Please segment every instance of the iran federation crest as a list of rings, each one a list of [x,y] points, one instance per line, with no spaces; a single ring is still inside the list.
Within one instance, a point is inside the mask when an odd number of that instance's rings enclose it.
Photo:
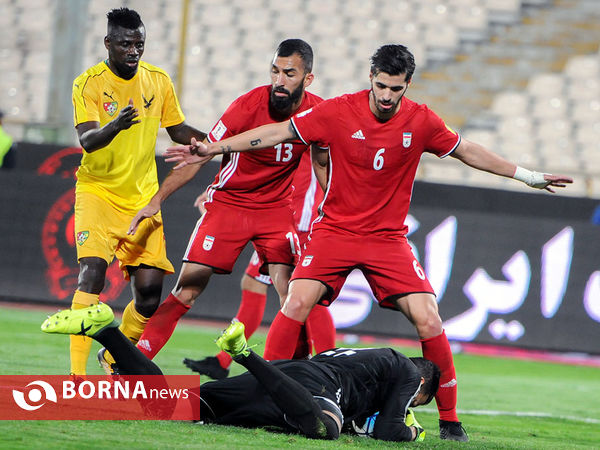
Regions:
[[[304,267],[309,266],[311,263],[313,259],[313,255],[306,255],[303,260],[301,265]]]
[[[409,148],[411,144],[412,140],[412,132],[404,132],[403,135],[403,147],[405,148]]]
[[[82,231],[77,233],[76,238],[77,244],[80,246],[82,246],[89,236],[89,231]]]
[[[203,249],[207,251],[210,251],[212,248],[213,244],[215,240],[215,237],[207,235],[204,240],[203,243]]]
[[[118,108],[118,104],[115,100],[111,102],[104,102],[103,105],[104,110],[110,115],[108,116],[113,116],[116,112]]]

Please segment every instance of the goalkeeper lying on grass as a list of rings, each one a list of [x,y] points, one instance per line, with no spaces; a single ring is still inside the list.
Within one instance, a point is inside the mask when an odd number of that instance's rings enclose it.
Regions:
[[[248,348],[244,335],[244,324],[234,321],[217,340],[217,345],[249,371],[239,376],[201,384],[201,418],[206,423],[251,427],[274,426],[301,433],[310,438],[337,439],[342,430],[354,430],[377,439],[392,441],[423,440],[425,433],[408,408],[429,403],[437,391],[439,380],[439,368],[424,358],[409,358],[390,348],[357,349],[339,348],[323,352],[308,360],[296,360],[268,362]],[[108,305],[101,303],[84,309],[61,311],[48,318],[42,325],[42,331],[49,333],[84,334],[100,342],[114,357],[122,375],[162,375],[158,366],[141,353],[119,330],[112,311]],[[379,411],[376,420],[369,418]]]

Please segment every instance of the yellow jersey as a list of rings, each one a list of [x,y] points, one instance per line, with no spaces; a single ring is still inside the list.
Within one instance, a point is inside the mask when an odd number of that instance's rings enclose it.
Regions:
[[[185,118],[179,104],[171,79],[165,71],[157,67],[141,61],[135,76],[129,80],[122,79],[113,73],[105,61],[90,68],[73,81],[74,126],[91,121],[99,122],[101,127],[117,117],[121,109],[128,105],[129,99],[133,99],[133,105],[138,111],[140,123],[132,125],[129,129],[120,131],[117,135],[107,146],[90,153],[84,152],[77,174],[76,192],[88,192],[100,196],[121,212],[133,214],[146,205],[158,189],[155,153],[156,140],[159,127],[169,127],[182,123]]]

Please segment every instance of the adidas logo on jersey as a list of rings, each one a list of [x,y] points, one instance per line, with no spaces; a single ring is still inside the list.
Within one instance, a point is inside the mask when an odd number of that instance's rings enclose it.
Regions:
[[[457,383],[456,379],[453,378],[453,379],[446,383],[440,385],[439,387],[442,388],[449,388],[453,387],[457,385]]]
[[[143,339],[138,342],[137,346],[150,352],[151,350],[152,352],[151,346],[149,341],[145,339]]]
[[[365,136],[363,134],[362,130],[359,129],[359,130],[354,133],[351,137],[355,139],[358,139],[365,140]]]

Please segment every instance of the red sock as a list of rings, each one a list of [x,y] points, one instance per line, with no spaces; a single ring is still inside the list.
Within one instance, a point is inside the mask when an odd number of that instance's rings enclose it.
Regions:
[[[185,305],[171,293],[164,302],[159,307],[149,320],[136,346],[143,353],[151,360],[162,348],[170,338],[176,326],[178,321],[190,308],[190,306]]]
[[[307,337],[306,326],[302,326],[299,334],[294,352],[292,359],[307,359],[311,353],[312,346],[310,344]]]
[[[267,299],[267,295],[247,290],[242,290],[241,302],[237,313],[235,317],[245,325],[245,332],[244,332],[246,339],[252,336],[259,326],[262,320]],[[225,352],[221,351],[216,356],[222,368],[227,368],[231,365],[232,359],[230,355]]]
[[[436,395],[436,401],[439,413],[440,419],[444,420],[457,422],[458,420],[456,409],[457,401],[457,386],[455,368],[453,362],[453,358],[448,340],[444,331],[441,334],[432,338],[422,339],[421,342],[423,357],[435,363],[441,371],[440,386]]]
[[[265,346],[264,359],[268,360],[289,359],[293,356],[294,351],[303,323],[285,316],[280,310],[277,314],[270,327]]]
[[[335,340],[336,332],[332,317],[327,307],[317,304],[312,309],[305,323],[309,342],[313,344],[316,354],[335,347]]]

